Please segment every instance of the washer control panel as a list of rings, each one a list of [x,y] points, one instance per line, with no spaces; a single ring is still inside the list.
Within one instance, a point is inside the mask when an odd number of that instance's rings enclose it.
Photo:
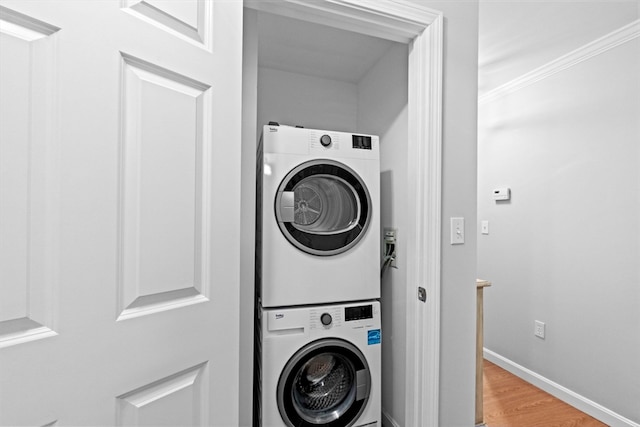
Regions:
[[[373,319],[373,308],[371,304],[366,305],[346,307],[345,310],[345,321],[350,321],[366,319]]]
[[[343,307],[319,307],[310,311],[310,325],[311,329],[329,329],[329,328],[342,326],[344,320],[343,313]]]
[[[342,326],[344,322],[352,322],[356,325],[360,321],[374,318],[374,311],[371,303],[362,305],[343,307],[321,307],[311,310],[310,315],[310,323],[311,329],[325,329]]]

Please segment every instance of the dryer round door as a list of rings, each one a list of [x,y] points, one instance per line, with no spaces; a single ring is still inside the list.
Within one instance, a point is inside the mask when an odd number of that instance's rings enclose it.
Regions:
[[[357,347],[346,341],[338,339],[323,339],[311,343],[299,350],[288,362],[282,372],[278,383],[277,394],[278,408],[283,419],[288,426],[303,427],[321,426],[332,427],[347,427],[356,422],[366,406],[370,393],[371,376],[366,359]]]
[[[287,174],[281,183],[276,194],[275,207],[277,222],[284,236],[297,248],[314,255],[334,255],[348,250],[357,244],[364,235],[371,220],[371,199],[365,184],[355,172],[345,165],[332,160],[318,159],[300,165]]]

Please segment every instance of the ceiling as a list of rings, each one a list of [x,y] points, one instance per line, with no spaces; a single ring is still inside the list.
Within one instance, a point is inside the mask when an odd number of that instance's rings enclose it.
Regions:
[[[394,42],[322,25],[263,12],[258,13],[258,23],[259,42],[258,49],[258,65],[263,67],[353,83],[357,83],[366,73],[387,51]]]
[[[613,0],[591,0],[587,1],[567,0],[479,0],[479,71],[478,82],[480,95],[487,92],[613,31],[639,18],[640,0],[617,1]]]
[[[640,0],[479,0],[479,55],[478,83],[480,96],[524,74],[640,18]],[[309,22],[264,12],[258,12],[259,47],[259,66],[324,78],[357,83],[363,76],[387,51],[394,42]]]

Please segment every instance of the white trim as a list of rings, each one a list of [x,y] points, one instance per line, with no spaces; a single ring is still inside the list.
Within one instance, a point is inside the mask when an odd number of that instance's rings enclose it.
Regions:
[[[173,16],[168,14],[145,1],[127,0],[121,0],[121,5],[122,11],[135,17],[178,38],[199,48],[203,48],[210,52],[213,52],[213,9],[211,2],[200,0],[197,7],[197,23],[195,27]]]
[[[410,256],[407,261],[407,376],[406,381],[405,426],[437,426],[439,418],[440,286],[442,108],[443,48],[444,38],[442,13],[407,0],[325,0],[321,1],[295,0],[244,0],[245,7],[322,24],[363,34],[409,44],[408,120],[409,132],[408,164],[410,180],[408,193],[411,204],[408,208],[414,229],[407,239]],[[426,289],[428,297],[426,304],[418,301],[417,289],[420,285]]]
[[[480,96],[478,100],[479,105],[486,104],[530,85],[595,56],[605,52],[640,36],[640,19],[629,24],[579,48],[525,74],[498,87]]]
[[[431,20],[428,16],[434,13],[429,9],[423,8],[401,0],[327,0],[319,1],[297,0],[244,0],[245,7],[289,17],[308,21],[363,34],[403,43],[409,43],[427,27]]]
[[[0,349],[11,346],[45,338],[56,336],[58,335],[58,333],[45,326],[41,326],[35,328],[4,335],[0,335]]]
[[[29,42],[41,39],[49,36],[60,30],[60,28],[7,8],[0,5],[0,32],[16,37]]]
[[[201,294],[200,294],[183,297],[177,297],[171,300],[137,306],[123,309],[116,319],[117,322],[148,315],[189,306],[196,304],[208,302],[208,298]],[[140,297],[132,302],[131,306],[145,297]],[[179,296],[181,290],[176,291],[169,291],[173,294],[178,294]],[[188,287],[187,291],[194,289]]]
[[[640,427],[639,424],[585,397],[526,368],[484,347],[484,358],[537,387],[572,406],[612,427]]]
[[[414,215],[409,221],[413,226],[413,232],[408,237],[407,247],[413,256],[408,259],[407,272],[407,383],[406,390],[407,402],[406,425],[425,426],[437,426],[439,418],[439,366],[440,318],[441,178],[442,100],[443,17],[438,14],[427,29],[411,43],[409,59],[409,129],[408,176],[416,178],[409,181],[409,201],[408,211]],[[416,294],[420,285],[427,290],[427,303],[419,301]],[[416,400],[408,397],[416,395]]]

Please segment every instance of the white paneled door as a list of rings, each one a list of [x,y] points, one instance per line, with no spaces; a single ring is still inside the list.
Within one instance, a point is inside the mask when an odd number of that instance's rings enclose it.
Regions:
[[[24,1],[0,1],[0,425],[109,425],[234,426],[238,424],[240,163],[242,1],[176,0]]]

